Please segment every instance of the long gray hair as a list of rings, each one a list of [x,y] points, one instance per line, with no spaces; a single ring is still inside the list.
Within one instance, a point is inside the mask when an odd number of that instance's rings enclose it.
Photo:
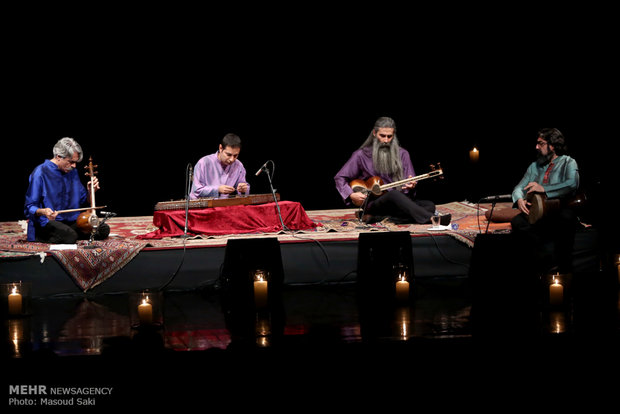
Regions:
[[[79,158],[78,161],[79,162],[83,159],[83,154],[81,146],[72,138],[64,137],[59,140],[53,147],[53,153],[54,157],[59,156],[63,158],[72,158],[74,153],[77,153]]]
[[[403,170],[400,155],[400,147],[396,132],[396,125],[394,119],[387,117],[381,117],[376,121],[372,131],[360,148],[372,146],[373,165],[376,171],[380,174],[385,174],[396,180],[401,180],[403,177]],[[394,135],[392,141],[387,144],[381,143],[375,136],[376,132],[381,128],[394,128]]]

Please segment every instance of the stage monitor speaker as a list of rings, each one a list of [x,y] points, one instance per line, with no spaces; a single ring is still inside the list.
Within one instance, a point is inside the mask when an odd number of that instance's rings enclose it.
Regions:
[[[472,307],[471,314],[474,333],[479,336],[487,335],[536,333],[538,328],[539,277],[532,255],[532,248],[524,244],[512,234],[479,234],[476,238],[471,256],[469,273],[472,289]]]
[[[268,307],[281,299],[281,294],[284,278],[284,274],[279,241],[275,238],[237,239],[228,239],[221,274],[221,284],[224,294],[226,305],[234,307],[238,309],[251,308],[256,305],[255,286],[255,276],[258,270],[266,273],[266,298]]]
[[[408,269],[409,284],[413,283],[414,275],[411,234],[407,230],[394,232],[360,233],[358,241],[357,278],[358,292],[362,300],[380,303],[393,302],[395,298],[395,286],[396,280],[395,267],[402,266]]]

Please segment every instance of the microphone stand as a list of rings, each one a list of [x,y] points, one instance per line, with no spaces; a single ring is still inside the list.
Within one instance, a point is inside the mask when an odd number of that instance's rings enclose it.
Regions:
[[[99,231],[101,227],[110,217],[116,216],[116,213],[110,212],[103,212],[99,213],[103,216],[103,219],[98,219],[98,223],[92,226],[91,234],[87,243],[83,248],[86,249],[93,249],[97,247],[94,243],[94,238]]]
[[[488,219],[487,224],[485,231],[485,234],[487,234],[489,229],[490,224],[492,217],[494,209],[497,203],[500,198],[499,196],[495,196],[492,200],[492,204]]]
[[[181,238],[187,238],[192,237],[188,233],[188,215],[190,195],[193,179],[193,169],[191,164],[188,164],[186,171],[189,170],[189,172],[186,176],[186,180],[185,203],[185,219],[184,234],[179,237]]]
[[[283,230],[287,231],[291,231],[286,226],[283,221],[281,213],[276,194],[276,188],[275,190],[272,183],[272,179],[269,168],[267,167],[266,163],[264,167],[264,169],[268,178],[269,183],[272,195],[273,195],[274,200],[277,210],[279,219]],[[275,166],[272,160],[271,160],[267,162],[271,162],[273,166],[274,172],[275,170]]]

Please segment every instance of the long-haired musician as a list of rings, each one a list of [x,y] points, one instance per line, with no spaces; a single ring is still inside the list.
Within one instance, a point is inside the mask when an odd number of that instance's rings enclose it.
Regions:
[[[250,186],[246,180],[246,171],[242,163],[238,159],[241,149],[241,140],[239,136],[230,132],[223,137],[216,153],[204,156],[197,163],[194,169],[193,183],[190,198],[194,199],[206,197],[224,197],[234,194],[249,194]]]
[[[357,179],[366,180],[372,177],[380,177],[385,184],[416,176],[408,151],[400,146],[396,133],[396,125],[394,120],[388,117],[382,117],[377,119],[372,130],[365,141],[359,149],[355,151],[334,178],[337,190],[346,204],[365,205],[365,222],[375,222],[387,217],[412,223],[429,223],[431,217],[435,212],[435,205],[432,201],[415,199],[415,193],[414,188],[417,182],[410,182],[399,188],[390,189],[376,198],[367,200],[368,194],[360,191],[355,192],[351,187],[350,182]]]
[[[567,147],[565,137],[557,128],[547,128],[539,131],[536,143],[537,160],[531,163],[520,182],[516,185],[512,193],[512,199],[521,213],[514,217],[511,222],[513,231],[518,235],[525,236],[525,243],[532,243],[535,248],[539,248],[547,240],[554,241],[554,258],[550,266],[558,266],[560,272],[570,272],[572,268],[572,252],[577,222],[576,212],[568,206],[568,200],[575,196],[579,186],[579,172],[577,162],[567,154]],[[550,210],[537,221],[532,222],[531,217],[533,213],[532,208],[531,196],[536,194],[540,195],[547,200],[559,200],[558,208]]]
[[[91,184],[96,192],[99,188],[99,180],[94,176],[87,183],[88,190],[80,180],[80,176],[76,168],[76,164],[82,161],[83,155],[81,146],[72,138],[66,137],[59,140],[53,147],[53,158],[45,161],[34,169],[29,178],[29,184],[25,197],[24,213],[28,221],[27,240],[58,244],[73,244],[79,239],[88,239],[91,235],[80,230],[76,222],[81,211],[73,211],[60,213],[61,210],[74,210],[88,205],[91,197]],[[93,239],[102,240],[108,237],[111,228],[105,223],[101,223]]]

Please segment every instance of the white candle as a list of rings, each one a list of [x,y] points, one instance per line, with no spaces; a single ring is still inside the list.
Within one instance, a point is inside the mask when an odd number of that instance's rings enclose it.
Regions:
[[[11,293],[8,297],[8,308],[9,314],[13,315],[17,315],[22,313],[22,295],[16,291],[18,287],[14,286]]]
[[[139,320],[141,324],[152,324],[153,318],[152,305],[148,301],[148,295],[138,307],[138,312]]]
[[[257,272],[255,276],[257,280],[254,281],[254,292],[255,306],[258,308],[262,308],[266,306],[268,301],[268,281],[264,280],[264,276],[262,272],[260,273]]]
[[[399,276],[399,280],[396,283],[396,296],[397,300],[402,301],[404,301],[408,299],[409,295],[409,282],[405,280],[405,276]]]
[[[479,158],[479,152],[477,148],[475,147],[469,152],[470,158],[470,160],[473,162],[477,162]]]
[[[561,305],[563,302],[563,292],[564,288],[563,287],[555,277],[554,278],[553,284],[551,284],[549,290],[550,304],[553,305]]]

